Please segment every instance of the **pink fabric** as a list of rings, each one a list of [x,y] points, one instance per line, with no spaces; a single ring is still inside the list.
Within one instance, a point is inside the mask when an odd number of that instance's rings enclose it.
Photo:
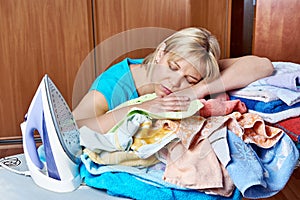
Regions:
[[[223,188],[223,178],[222,171],[217,158],[212,148],[208,139],[204,139],[197,145],[193,148],[187,149],[180,143],[173,145],[169,150],[169,154],[167,160],[167,165],[163,179],[168,182],[181,186],[194,189]]]
[[[247,113],[243,114],[236,112],[235,112],[227,116],[229,116],[237,120],[233,120],[228,123],[228,128],[237,135],[241,137],[245,143],[254,143],[259,146],[263,148],[269,148],[275,145],[282,136],[285,133],[280,129],[272,126],[266,125],[262,118],[259,115],[251,113]],[[237,121],[240,127],[242,127],[243,131],[242,137],[240,134],[240,128],[238,134],[236,131],[236,123]]]
[[[220,164],[221,169],[223,174],[223,187],[221,188],[214,188],[203,190],[198,190],[200,191],[215,194],[227,197],[230,197],[232,194],[235,188],[235,186],[228,172],[222,164]]]
[[[239,100],[234,100],[214,99],[210,99],[208,100],[202,99],[200,100],[204,105],[205,106],[201,109],[200,110],[200,116],[204,117],[217,116],[222,116],[227,115],[235,111],[242,113],[243,113],[247,112],[247,108],[245,104]]]
[[[197,120],[201,121],[200,125],[201,129],[198,133],[197,128],[193,128],[193,131],[186,135],[182,132],[179,138],[184,138],[185,143],[179,142],[171,145],[167,157],[167,163],[165,173],[163,177],[165,181],[185,187],[201,190],[208,190],[220,188],[220,191],[214,190],[219,194],[228,194],[233,191],[230,189],[234,188],[230,179],[224,179],[225,175],[214,152],[208,139],[210,135],[215,133],[220,130],[225,126],[226,127],[240,137],[247,143],[254,143],[263,148],[269,148],[276,144],[283,134],[283,130],[266,125],[260,116],[252,113],[246,113],[242,114],[238,112],[234,112],[225,116],[218,116],[210,117],[206,119],[201,117],[190,120],[188,124],[195,126]],[[189,139],[188,137],[193,137]]]
[[[177,143],[171,144],[168,149],[167,160],[167,164],[163,179],[168,182],[184,187],[195,189],[208,192],[212,192],[224,196],[230,196],[235,188],[231,180],[226,171],[220,163],[210,143],[208,138],[211,134],[215,133],[224,127],[224,126],[230,118],[221,116],[216,117],[204,118],[200,116],[191,117],[193,118],[181,120],[182,126],[195,127],[200,127],[198,128],[193,128],[191,132],[182,131],[178,136],[181,140]]]

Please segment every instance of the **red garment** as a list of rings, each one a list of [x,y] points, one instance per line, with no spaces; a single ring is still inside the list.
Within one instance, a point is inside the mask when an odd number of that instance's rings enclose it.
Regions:
[[[273,125],[273,126],[281,129],[287,133],[293,141],[298,142],[299,144],[300,140],[300,118],[299,116],[297,117],[291,118],[284,120],[281,121],[274,124]]]

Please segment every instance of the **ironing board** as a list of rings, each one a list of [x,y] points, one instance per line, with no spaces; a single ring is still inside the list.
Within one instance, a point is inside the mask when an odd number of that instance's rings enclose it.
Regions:
[[[76,190],[72,192],[66,193],[57,193],[46,190],[36,185],[30,177],[22,175],[17,174],[6,169],[0,167],[0,188],[1,200],[3,196],[6,200],[22,200],[26,199],[35,200],[40,200],[44,198],[48,200],[83,200],[81,199],[90,200],[98,199],[113,200],[123,200],[128,199],[118,197],[110,196],[104,191],[94,189],[90,187],[82,185]],[[11,159],[12,165],[16,165],[11,168],[21,171],[24,171],[28,170],[25,160],[25,156],[22,154],[18,154],[13,156],[7,157],[5,159]],[[0,158],[0,162],[4,158]]]

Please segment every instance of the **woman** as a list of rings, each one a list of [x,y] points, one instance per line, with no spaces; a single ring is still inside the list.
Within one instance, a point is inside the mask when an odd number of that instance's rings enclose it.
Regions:
[[[219,60],[220,52],[219,44],[214,36],[208,30],[201,28],[186,28],[175,33],[163,41],[154,52],[142,60],[125,59],[100,75],[94,82],[90,90],[74,110],[73,113],[79,127],[84,125],[100,133],[105,133],[113,127],[117,122],[123,118],[132,106],[123,107],[118,109],[113,109],[124,102],[146,94],[156,93],[157,97],[152,100],[144,102],[134,106],[154,112],[159,112],[185,110],[188,108],[191,100],[198,98],[203,98],[208,95],[242,87],[260,78],[270,75],[274,69],[269,59],[253,56],[248,56],[239,58]]]

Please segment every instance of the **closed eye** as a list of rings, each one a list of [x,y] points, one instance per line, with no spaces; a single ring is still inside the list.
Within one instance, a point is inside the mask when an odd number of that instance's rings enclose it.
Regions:
[[[190,84],[196,84],[202,80],[202,78],[200,78],[200,79],[192,75],[186,75],[185,77],[186,81]],[[181,69],[180,65],[177,62],[171,61],[168,62],[169,68],[173,71],[177,71]]]
[[[191,84],[196,84],[202,80],[202,77],[200,80],[195,77],[188,75],[185,77],[188,83]]]
[[[180,67],[176,62],[170,61],[169,63],[168,61],[169,68],[174,71],[176,71],[180,69]]]

